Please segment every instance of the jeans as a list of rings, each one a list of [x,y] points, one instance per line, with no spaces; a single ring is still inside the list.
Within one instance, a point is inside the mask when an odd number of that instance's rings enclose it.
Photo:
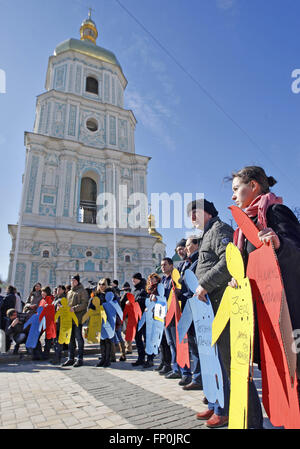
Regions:
[[[61,359],[61,357],[63,349],[63,344],[59,344],[58,342],[58,338],[57,336],[54,340],[53,345],[55,353],[55,357],[59,360]]]
[[[189,333],[188,331],[188,339],[189,347],[192,357],[193,361],[192,380],[193,383],[202,384],[201,369],[199,356],[197,342],[196,338],[194,334],[195,333]]]
[[[166,337],[165,332],[163,332],[162,339],[160,345],[161,360],[161,364],[167,367],[171,367],[171,355],[170,346],[168,345]]]
[[[248,385],[248,421],[247,425],[248,429],[253,428],[251,429],[256,429],[263,428],[263,418],[261,406],[259,397],[256,388],[254,381],[249,380]]]
[[[53,340],[54,339],[49,339],[45,338],[44,350],[44,354],[47,355],[49,355]]]
[[[27,336],[27,334],[23,333],[19,333],[21,334],[17,334],[14,338],[15,343],[19,345],[26,342]]]
[[[145,351],[146,331],[146,326],[144,325],[140,330],[136,332],[135,340],[138,354],[138,360],[143,361],[145,358]]]
[[[172,368],[174,372],[178,372],[183,376],[192,377],[191,369],[186,366],[185,365],[183,369],[178,365],[176,359],[177,355],[176,346],[176,330],[175,326],[171,324],[165,329],[165,333],[168,344],[170,348],[171,354],[171,358]]]
[[[78,359],[82,360],[83,358],[84,344],[84,340],[82,334],[82,323],[77,326],[73,323],[71,337],[70,342],[68,346],[68,357],[70,360],[74,360],[75,356],[76,343],[77,341],[78,349]]]

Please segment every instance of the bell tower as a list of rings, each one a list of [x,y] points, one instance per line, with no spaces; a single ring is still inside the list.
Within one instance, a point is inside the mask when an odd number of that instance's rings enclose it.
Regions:
[[[147,168],[150,158],[135,152],[135,134],[136,120],[133,112],[124,108],[124,94],[127,84],[121,65],[113,52],[97,45],[98,30],[89,10],[88,18],[82,22],[79,39],[70,38],[58,45],[49,59],[44,92],[37,97],[35,119],[33,132],[25,132],[26,161],[23,183],[22,201],[18,225],[8,225],[12,241],[10,257],[9,282],[14,283],[25,297],[37,281],[53,286],[69,283],[71,273],[79,272],[84,285],[88,286],[89,281],[97,281],[101,277],[117,277],[120,283],[131,280],[132,273],[139,271],[145,277],[155,269],[157,236],[148,232],[148,226],[135,228],[119,226],[119,212],[123,205],[117,208],[114,228],[101,228],[96,224],[100,206],[96,203],[99,195],[106,192],[113,194],[119,206],[119,186],[126,186],[129,195],[137,192],[147,195]],[[163,252],[164,245],[160,240],[159,251]]]

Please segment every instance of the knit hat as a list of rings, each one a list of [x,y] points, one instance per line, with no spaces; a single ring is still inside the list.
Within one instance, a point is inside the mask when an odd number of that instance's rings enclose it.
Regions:
[[[186,243],[186,239],[182,238],[176,245],[176,248],[181,247],[185,247]]]
[[[79,274],[75,274],[77,275],[72,276],[72,279],[75,279],[78,283],[79,285],[80,281],[80,277]]]
[[[137,272],[139,273],[135,273],[132,277],[132,278],[140,280],[142,280],[142,277],[141,273]]]
[[[213,217],[217,216],[218,212],[215,207],[213,203],[205,199],[198,199],[188,203],[187,208],[187,215],[189,216],[193,210],[194,210],[198,209],[203,210],[209,214]]]
[[[130,284],[127,282],[125,282],[122,287],[124,289],[130,288]]]

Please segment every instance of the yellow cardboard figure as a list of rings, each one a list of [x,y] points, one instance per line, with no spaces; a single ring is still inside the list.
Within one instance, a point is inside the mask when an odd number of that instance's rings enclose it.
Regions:
[[[226,259],[228,271],[237,282],[238,288],[227,287],[224,293],[223,297],[212,325],[212,345],[215,344],[227,323],[230,319],[230,339],[231,355],[230,390],[229,421],[228,428],[243,429],[247,428],[248,394],[249,366],[252,365],[253,349],[254,318],[253,311],[253,305],[250,281],[244,274],[244,266],[242,257],[238,248],[234,244],[229,243],[226,248]]]
[[[78,325],[78,320],[74,312],[71,312],[69,307],[67,298],[63,297],[61,300],[61,306],[55,314],[55,323],[60,317],[60,325],[58,343],[61,344],[69,344],[72,331],[72,324],[73,320],[77,327]]]
[[[82,319],[82,323],[89,320],[86,340],[90,343],[99,343],[101,335],[102,321],[107,322],[107,316],[103,306],[100,304],[100,300],[98,296],[94,296],[92,300],[92,304],[94,305],[95,309],[88,309],[84,315]]]

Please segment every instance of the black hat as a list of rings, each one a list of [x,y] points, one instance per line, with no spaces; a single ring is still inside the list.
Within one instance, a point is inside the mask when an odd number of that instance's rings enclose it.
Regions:
[[[213,203],[205,199],[199,199],[191,202],[187,205],[187,215],[191,215],[189,214],[194,210],[199,209],[203,210],[209,214],[213,217],[217,216],[218,212],[215,207]]]
[[[137,272],[139,273],[135,273],[132,277],[132,278],[140,280],[142,280],[142,277],[141,273]]]
[[[75,274],[77,275],[72,276],[72,280],[73,279],[77,280],[78,284],[80,283],[80,278],[79,274]]]
[[[185,247],[186,243],[187,240],[183,238],[176,244],[176,248],[181,247]]]
[[[121,291],[123,291],[130,292],[131,290],[130,284],[127,282],[125,282],[122,287]]]

